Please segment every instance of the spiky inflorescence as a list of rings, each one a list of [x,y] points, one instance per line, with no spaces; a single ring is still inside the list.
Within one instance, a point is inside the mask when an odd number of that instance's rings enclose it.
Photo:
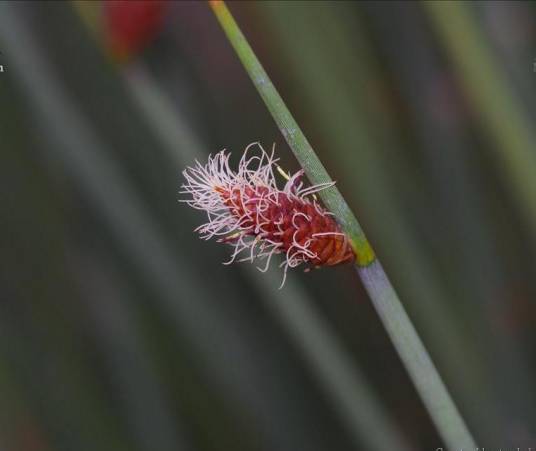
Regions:
[[[319,205],[315,193],[334,184],[328,183],[304,188],[302,180],[303,169],[288,179],[282,191],[277,188],[274,173],[274,167],[280,170],[274,158],[274,148],[269,155],[258,142],[247,147],[240,161],[238,171],[234,172],[229,165],[230,154],[222,151],[208,158],[208,163],[203,165],[196,161],[196,165],[183,171],[186,182],[181,193],[192,197],[183,201],[194,208],[208,212],[208,222],[195,229],[205,239],[220,237],[220,241],[234,244],[234,251],[228,264],[234,262],[243,251],[248,251],[250,255],[237,261],[253,260],[257,258],[266,258],[266,266],[260,271],[266,271],[274,254],[285,253],[285,259],[281,265],[285,267],[283,284],[288,267],[295,267],[302,263],[309,263],[315,266],[330,266],[354,260],[355,256],[348,239],[334,219],[332,214]]]

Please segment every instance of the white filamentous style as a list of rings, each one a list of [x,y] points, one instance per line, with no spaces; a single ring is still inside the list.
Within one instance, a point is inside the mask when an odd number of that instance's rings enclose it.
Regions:
[[[208,222],[195,229],[203,240],[218,237],[234,246],[233,254],[227,264],[237,261],[252,261],[256,258],[266,258],[266,265],[259,270],[267,271],[272,255],[285,252],[285,261],[279,266],[284,266],[284,281],[288,267],[293,267],[317,257],[316,253],[309,248],[318,237],[329,235],[344,235],[337,232],[314,233],[305,243],[300,243],[296,240],[297,228],[292,240],[292,244],[284,251],[283,243],[272,239],[274,235],[283,235],[283,216],[276,219],[264,216],[271,204],[277,204],[281,192],[291,199],[298,199],[302,202],[313,205],[318,215],[332,215],[318,204],[314,193],[333,185],[335,183],[326,183],[304,188],[302,180],[303,170],[299,171],[288,179],[282,191],[277,188],[273,167],[280,169],[276,164],[278,159],[274,158],[274,145],[269,155],[259,143],[251,143],[245,150],[236,172],[229,167],[230,154],[223,150],[213,156],[209,156],[207,164],[203,165],[196,160],[194,167],[190,167],[182,172],[187,182],[182,185],[181,193],[192,197],[182,201],[194,208],[207,212]],[[225,201],[222,192],[240,194],[238,198],[255,204],[255,209],[241,208],[235,202],[235,197],[231,196]],[[271,222],[279,229],[270,239],[264,227]],[[298,216],[302,216],[307,220],[312,220],[302,212],[291,212],[293,225]],[[249,256],[237,260],[238,255],[249,249]],[[232,213],[240,210],[244,211],[241,217]],[[254,226],[243,227],[246,223]],[[248,187],[248,194],[244,193]]]

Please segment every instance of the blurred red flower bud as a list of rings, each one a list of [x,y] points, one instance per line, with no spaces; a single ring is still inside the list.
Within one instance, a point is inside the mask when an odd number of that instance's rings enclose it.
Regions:
[[[117,1],[103,1],[103,9],[106,43],[110,51],[114,57],[122,61],[128,59],[137,54],[157,36],[163,25],[164,21],[164,15],[169,2],[156,0],[131,0]]]

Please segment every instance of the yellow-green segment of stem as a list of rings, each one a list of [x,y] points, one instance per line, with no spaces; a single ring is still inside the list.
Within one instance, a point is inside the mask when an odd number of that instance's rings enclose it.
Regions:
[[[376,256],[373,249],[370,244],[366,238],[359,240],[351,240],[351,244],[355,254],[356,254],[356,265],[363,267],[368,266],[376,260]]]

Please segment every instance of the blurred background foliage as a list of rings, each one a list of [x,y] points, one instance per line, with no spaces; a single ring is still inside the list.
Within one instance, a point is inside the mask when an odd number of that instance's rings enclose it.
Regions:
[[[290,273],[285,287],[279,291],[280,270],[263,275],[246,263],[222,266],[230,251],[223,246],[200,241],[192,231],[204,218],[177,201],[182,168],[225,147],[237,157],[247,144],[258,140],[268,147],[275,141],[283,167],[293,172],[298,166],[205,2],[7,1],[0,3],[0,117],[2,198],[0,296],[0,450],[87,450],[432,450],[442,445],[355,274],[349,267]],[[536,446],[535,340],[536,156],[535,148],[536,9],[530,2],[263,2],[230,2],[230,8],[286,102],[360,220],[480,446],[513,448]]]

